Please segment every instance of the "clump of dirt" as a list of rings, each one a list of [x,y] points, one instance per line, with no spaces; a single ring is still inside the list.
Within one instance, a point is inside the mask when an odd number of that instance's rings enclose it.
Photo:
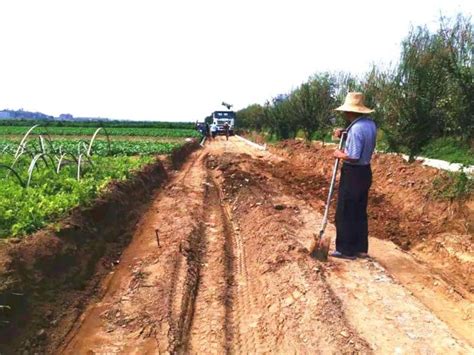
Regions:
[[[473,281],[470,277],[473,267],[473,236],[469,221],[474,220],[473,196],[454,201],[440,200],[433,196],[433,181],[445,173],[436,169],[424,166],[417,162],[410,164],[404,161],[399,155],[375,154],[372,163],[373,183],[369,196],[369,232],[371,236],[383,239],[390,239],[403,249],[411,252],[461,288],[466,288],[471,294],[474,290]],[[300,141],[284,141],[272,148],[273,152],[291,160],[291,164],[284,161],[276,166],[273,173],[291,183],[298,193],[309,198],[319,198],[322,202],[326,199],[334,161],[333,156],[334,146],[322,146],[319,142],[309,145]],[[334,204],[330,215],[334,218]],[[321,209],[325,206],[321,204]]]
[[[55,328],[59,321],[63,324],[73,324],[89,300],[97,291],[98,282],[119,263],[122,250],[129,242],[141,214],[153,195],[153,191],[167,180],[168,174],[163,161],[158,160],[145,167],[132,178],[123,182],[112,182],[104,193],[89,206],[76,208],[62,221],[57,229],[47,228],[13,243],[5,243],[0,246],[0,324],[0,351],[40,351],[50,335],[48,330]],[[175,167],[198,147],[192,142],[175,151],[170,158],[170,164]],[[54,336],[63,336],[68,332],[67,328],[54,332]]]
[[[240,169],[235,156],[224,156],[218,159],[212,156],[208,158],[207,163],[208,167],[212,169],[215,168],[222,172],[227,179],[227,184],[222,188],[225,195],[225,199],[228,200],[235,198],[241,189],[256,185],[259,181],[255,181],[255,176],[247,172]],[[246,157],[246,154],[242,154],[238,157]]]

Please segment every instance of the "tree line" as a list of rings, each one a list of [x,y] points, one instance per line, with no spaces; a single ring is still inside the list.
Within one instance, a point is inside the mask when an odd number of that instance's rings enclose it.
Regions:
[[[471,18],[460,15],[453,19],[440,18],[438,30],[431,31],[425,26],[412,28],[402,43],[399,61],[389,67],[382,68],[375,66],[363,76],[356,76],[349,73],[316,73],[291,92],[274,96],[263,105],[253,104],[237,112],[237,123],[241,128],[259,131],[263,130],[276,139],[295,138],[298,132],[302,132],[307,140],[323,137],[336,125],[342,124],[342,118],[332,110],[342,103],[348,91],[362,91],[366,97],[366,105],[377,110],[371,115],[383,132],[385,141],[390,151],[405,152],[413,159],[432,140],[441,137],[454,137],[472,146],[474,138],[474,34]]]

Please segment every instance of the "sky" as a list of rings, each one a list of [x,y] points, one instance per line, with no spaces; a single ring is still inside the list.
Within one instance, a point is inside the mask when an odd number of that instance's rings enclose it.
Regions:
[[[222,101],[233,104],[235,111],[253,103],[262,103],[281,93],[287,93],[305,81],[314,73],[326,71],[362,74],[373,65],[387,65],[397,61],[400,53],[400,43],[412,26],[425,25],[435,30],[440,15],[474,14],[474,0],[395,1],[373,0],[346,1],[286,0],[173,0],[0,0],[0,109],[21,109],[55,115],[68,112],[76,117],[104,117],[120,119],[175,121],[190,121],[201,120],[213,111],[223,109]]]

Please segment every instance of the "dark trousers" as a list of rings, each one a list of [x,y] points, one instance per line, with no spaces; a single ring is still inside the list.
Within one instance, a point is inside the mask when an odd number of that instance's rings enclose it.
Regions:
[[[336,250],[346,255],[354,256],[357,253],[368,253],[368,223],[367,214],[368,194],[372,181],[372,174],[370,165],[362,166],[343,164],[341,171],[341,176],[339,186],[338,199],[336,211]]]

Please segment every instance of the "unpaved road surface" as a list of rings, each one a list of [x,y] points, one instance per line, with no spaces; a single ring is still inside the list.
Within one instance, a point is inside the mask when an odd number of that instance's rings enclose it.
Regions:
[[[464,311],[471,311],[472,303],[464,299],[455,303],[424,283],[420,271],[431,279],[437,277],[408,254],[401,251],[389,242],[371,241],[372,258],[353,261],[331,260],[326,263],[319,263],[308,256],[307,249],[322,220],[319,212],[322,202],[294,192],[278,170],[283,164],[292,164],[276,155],[250,147],[235,137],[227,141],[220,137],[192,155],[186,164],[156,196],[147,213],[143,215],[131,244],[124,252],[116,269],[103,283],[99,301],[90,304],[75,326],[60,344],[55,344],[51,350],[63,354],[121,353],[126,354],[191,353],[315,353],[466,354],[473,353],[472,319],[463,317]],[[334,237],[334,227],[330,224],[327,233]]]

